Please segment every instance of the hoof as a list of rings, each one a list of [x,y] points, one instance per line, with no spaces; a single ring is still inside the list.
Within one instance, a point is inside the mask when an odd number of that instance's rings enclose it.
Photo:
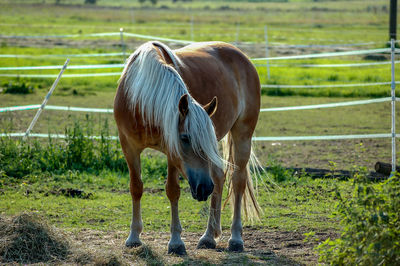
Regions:
[[[138,247],[142,245],[142,243],[139,239],[139,241],[132,241],[126,240],[125,245],[126,247],[130,248],[134,247]]]
[[[229,251],[236,252],[242,252],[244,249],[243,241],[234,240],[230,239],[229,242]]]
[[[205,237],[202,237],[199,241],[197,247],[197,249],[215,249],[216,247],[216,241],[214,239]]]
[[[185,246],[184,244],[180,244],[178,245],[168,245],[168,254],[182,255],[186,255],[187,254],[186,251]]]

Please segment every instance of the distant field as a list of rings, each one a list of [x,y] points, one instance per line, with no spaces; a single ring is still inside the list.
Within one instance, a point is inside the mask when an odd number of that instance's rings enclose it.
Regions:
[[[270,56],[317,53],[321,52],[351,50],[385,47],[388,36],[388,1],[326,1],[322,2],[302,1],[291,1],[287,3],[272,2],[206,1],[181,2],[161,1],[154,7],[148,3],[141,5],[136,1],[99,1],[97,5],[83,5],[81,1],[66,0],[55,6],[54,1],[9,1],[1,0],[0,21],[0,31],[2,36],[42,36],[118,32],[121,27],[127,32],[175,39],[201,41],[219,40],[236,43],[250,57],[265,57],[264,25],[268,25],[269,51]],[[262,84],[287,85],[309,85],[384,82],[390,79],[389,65],[383,65],[335,68],[304,68],[303,64],[327,64],[374,63],[378,60],[389,60],[388,55],[376,57],[354,56],[320,59],[271,62],[271,79],[267,78],[266,67],[260,66],[266,62],[257,62],[259,72]],[[106,37],[89,37],[79,36],[71,38],[52,37],[42,38],[5,38],[0,36],[1,54],[11,54],[37,56],[48,54],[68,55],[73,54],[122,52],[120,36]],[[309,89],[264,89],[263,93],[269,95],[285,95],[366,97],[389,96],[389,91],[386,85],[369,87]],[[103,77],[98,79],[92,78],[75,78],[66,80],[60,89],[66,94],[78,93],[82,95],[102,91],[109,91],[114,88],[116,77]],[[13,66],[30,66],[61,65],[66,57],[52,58],[41,58],[0,58],[0,67]],[[1,74],[55,74],[59,71],[44,70],[6,71],[0,69],[0,86],[11,81],[16,82],[28,82],[41,87],[48,87],[52,79],[38,79],[1,77]],[[124,57],[105,57],[79,58],[73,57],[70,65],[105,64],[123,63]],[[127,54],[133,52],[137,46],[145,41],[125,36]],[[122,71],[116,68],[99,70],[67,70],[66,74]],[[170,44],[175,48],[183,45]],[[360,46],[345,46],[355,43]],[[286,45],[298,45],[293,48]],[[306,45],[321,45],[311,47]]]
[[[264,62],[257,63],[261,84],[286,85],[330,85],[390,82],[390,64],[352,67],[326,67],[322,68],[304,67],[304,65],[327,65],[359,63],[377,63],[372,60],[366,60],[360,56],[322,59],[270,61],[270,80],[267,76],[267,70]],[[0,58],[0,67],[21,66],[41,66],[62,65],[69,54],[81,54],[110,53],[121,52],[120,48],[108,49],[103,47],[95,48],[74,48],[56,47],[52,48],[22,47],[7,47],[1,48],[2,54],[17,54],[35,56],[50,54],[57,55],[65,55],[65,57],[51,58],[47,57],[29,58]],[[367,97],[390,96],[390,91],[388,86],[378,85],[374,86],[335,88],[301,88],[263,89],[263,93],[269,95],[286,95],[352,97]],[[65,78],[60,88],[66,95],[74,90],[82,94],[114,90],[119,76],[95,78],[91,77]],[[53,79],[23,78],[13,78],[1,77],[1,74],[57,74],[59,70],[17,70],[5,71],[0,69],[0,86],[9,81],[28,82],[40,87],[48,87]],[[125,61],[121,56],[116,57],[87,57],[81,58],[71,57],[71,65],[121,64]],[[109,69],[67,70],[65,74],[75,74],[121,72],[123,68],[107,68]],[[253,50],[248,45],[241,48],[250,55],[260,56],[260,47]],[[134,47],[128,47],[127,54],[133,52]],[[396,74],[400,74],[400,70],[396,69]],[[138,45],[137,41],[131,46]],[[384,63],[388,61],[387,55]]]
[[[241,41],[255,41],[262,42],[264,38],[264,26],[269,25],[270,42],[281,42],[293,44],[302,43],[311,43],[315,44],[328,43],[358,42],[377,41],[381,43],[387,40],[388,32],[388,2],[383,0],[371,1],[337,1],[315,2],[308,1],[284,3],[261,3],[210,1],[197,1],[174,4],[170,1],[161,1],[154,7],[148,4],[140,6],[137,1],[100,1],[96,6],[82,5],[83,1],[61,1],[62,5],[54,5],[54,1],[34,1],[14,2],[1,0],[2,8],[0,22],[0,28],[3,35],[15,34],[19,35],[28,34],[72,34],[116,30],[122,27],[129,31],[173,38],[187,39],[191,37],[190,24],[192,17],[194,22],[195,41],[216,39],[233,42],[236,38],[236,24],[240,25],[239,37]]]

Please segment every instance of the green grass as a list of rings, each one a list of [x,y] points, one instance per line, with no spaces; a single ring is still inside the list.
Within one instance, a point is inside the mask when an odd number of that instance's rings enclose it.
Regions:
[[[129,178],[125,168],[113,172],[107,165],[114,163],[115,157],[106,162],[98,159],[103,157],[102,149],[93,142],[82,141],[80,136],[89,125],[83,125],[83,130],[74,130],[72,137],[77,141],[51,142],[53,146],[48,147],[48,140],[21,142],[5,138],[0,143],[0,215],[4,216],[17,215],[23,212],[38,214],[50,223],[72,234],[94,234],[97,242],[108,232],[120,242],[127,236],[131,215],[131,198],[128,190]],[[262,175],[259,181],[257,197],[263,213],[260,220],[253,223],[244,222],[245,230],[256,227],[258,232],[285,234],[292,231],[301,234],[311,232],[321,235],[333,235],[342,228],[338,218],[331,216],[338,201],[336,194],[339,190],[343,198],[348,198],[351,194],[353,180],[314,179],[301,173],[294,174],[272,161],[267,164],[274,167],[268,172]],[[141,205],[145,235],[169,231],[170,217],[169,201],[165,194],[164,187],[166,176],[166,158],[157,154],[146,152],[142,156],[142,178],[145,190]],[[197,234],[206,229],[209,201],[201,203],[192,199],[187,181],[181,180],[180,218],[185,235],[191,232]],[[264,255],[264,247],[256,247],[256,251],[239,255],[242,263],[251,263],[255,260],[268,261],[274,259],[280,265],[285,257],[268,251],[271,255]],[[223,230],[228,232],[231,225],[231,212],[228,206],[222,213],[221,221]],[[73,197],[63,192],[70,189],[83,191],[83,197]],[[60,155],[65,154],[73,159],[74,164],[66,164]],[[195,263],[208,263],[210,257],[199,258]],[[308,263],[311,261],[295,255],[295,261]],[[190,264],[194,258],[184,257],[183,265]],[[21,174],[8,170],[11,168],[28,171]],[[278,184],[272,187],[263,184],[272,180]],[[154,247],[144,247],[154,254],[158,254]],[[112,146],[111,154],[120,148]],[[38,163],[47,167],[40,170]],[[49,152],[55,155],[48,157],[44,156]],[[63,167],[51,168],[58,163]],[[226,188],[222,197],[226,198]],[[136,249],[128,253],[142,251]],[[212,255],[212,261],[218,259]],[[160,235],[160,241],[165,241]],[[80,166],[85,163],[85,168]]]
[[[60,175],[47,174],[39,175],[35,182],[32,177],[23,178],[11,184],[1,186],[0,207],[2,214],[13,215],[24,211],[31,212],[38,212],[58,226],[70,230],[86,228],[101,230],[128,230],[131,217],[131,200],[128,191],[128,176],[105,171],[97,175],[82,173],[72,173]],[[330,217],[335,201],[332,192],[334,187],[339,186],[344,192],[349,184],[345,181],[333,182],[329,180],[315,180],[305,177],[298,179],[294,178],[279,184],[281,188],[266,191],[264,187],[259,187],[259,194],[258,199],[264,214],[259,222],[254,223],[253,226],[260,226],[267,230],[307,230],[318,231],[339,228],[338,222]],[[169,231],[170,216],[169,203],[164,191],[150,189],[163,189],[164,179],[157,181],[157,176],[152,176],[150,181],[145,182],[145,191],[142,202],[144,229],[148,231]],[[183,190],[180,201],[180,214],[182,225],[185,231],[194,232],[203,231],[206,227],[208,212],[208,203],[200,203],[191,198],[186,180],[181,183]],[[80,189],[93,195],[89,199],[73,198],[56,193],[62,188],[71,188]],[[231,215],[229,207],[223,211],[222,218],[223,229],[230,229]]]
[[[39,212],[57,225],[70,229],[87,227],[100,230],[107,228],[120,231],[128,223],[130,215],[130,196],[127,189],[129,181],[127,170],[118,142],[109,140],[95,141],[84,139],[83,135],[92,133],[87,131],[92,130],[92,123],[89,119],[84,125],[75,124],[72,129],[67,128],[68,138],[65,142],[54,140],[31,140],[27,142],[15,141],[9,138],[2,138],[0,142],[0,181],[1,197],[8,198],[0,202],[0,209],[9,215],[18,213],[22,211]],[[341,181],[337,184],[327,180],[314,180],[304,175],[293,177],[291,172],[284,170],[277,164],[270,173],[263,175],[259,181],[259,201],[266,218],[254,224],[266,228],[282,230],[295,230],[307,228],[318,230],[333,228],[329,221],[329,216],[334,199],[331,194],[336,185],[346,190],[346,182]],[[144,222],[150,231],[168,229],[169,203],[163,190],[167,173],[166,156],[145,152],[142,156],[142,179],[147,192],[143,200],[143,217],[148,217]],[[207,221],[208,203],[194,202],[190,194],[187,181],[181,182],[183,190],[181,197],[181,219],[187,231],[195,232],[204,227]],[[79,189],[84,191],[85,198],[71,198],[61,190]],[[223,228],[229,229],[231,215],[229,210],[224,212],[222,220]],[[107,123],[102,128],[102,136],[107,137],[109,133]],[[265,185],[270,180],[275,180],[280,186],[273,187]],[[280,221],[285,215],[293,218],[284,223]],[[64,213],[60,217],[57,213]]]
[[[186,39],[190,38],[190,21],[193,16],[195,41],[213,40],[234,41],[236,37],[236,23],[240,24],[239,41],[264,42],[264,26],[269,25],[270,42],[282,42],[291,44],[308,43],[317,44],[328,43],[348,43],[374,41],[378,42],[382,45],[387,38],[388,8],[386,1],[333,1],[315,2],[265,3],[198,1],[174,4],[169,1],[160,1],[156,7],[144,6],[138,6],[137,1],[100,1],[97,6],[87,6],[81,5],[82,1],[63,1],[66,5],[55,5],[51,2],[33,1],[29,3],[14,2],[2,0],[2,7],[0,23],[1,32],[5,35],[25,35],[77,34],[84,33],[118,31],[121,26],[127,31],[171,38]],[[29,14],[20,11],[29,9]],[[165,5],[169,8],[160,8]]]
[[[367,67],[349,68],[305,68],[300,65],[307,64],[338,64],[354,62],[372,62],[367,60],[355,60],[355,61],[335,59],[320,59],[318,60],[300,60],[293,62],[279,62],[279,64],[272,65],[270,69],[271,75],[271,79],[268,80],[266,67],[260,66],[257,67],[260,78],[261,84],[282,85],[332,85],[389,82],[391,78],[390,65],[380,65]],[[333,88],[263,88],[261,92],[265,95],[278,96],[291,96],[295,95],[302,96],[335,97],[385,97],[390,96],[390,90],[389,85],[378,85],[374,86]],[[69,95],[74,94],[84,95],[115,91],[119,76],[112,76],[110,77],[92,77],[72,78],[64,77],[57,90],[57,94]],[[61,65],[65,62],[63,58],[55,59],[46,58],[38,60],[26,58],[8,59],[0,59],[0,65],[7,66],[34,66]],[[46,90],[51,86],[53,79],[23,78],[12,78],[0,77],[0,87],[10,83],[28,83],[33,85],[39,89],[42,88]],[[115,64],[121,64],[123,58],[103,59],[72,58],[70,65]],[[45,49],[27,48],[5,48],[3,53],[26,54],[36,55],[45,53]],[[123,68],[112,68],[110,69],[67,70],[65,74],[107,73],[114,72],[121,72]],[[1,71],[5,74],[57,74],[59,70],[28,70],[20,71]],[[84,53],[89,50],[80,51],[76,49],[66,49],[59,48],[51,51],[55,54]],[[94,50],[89,53],[101,52],[105,50]],[[400,70],[396,69],[396,75],[400,74]],[[398,91],[396,95],[400,95]]]

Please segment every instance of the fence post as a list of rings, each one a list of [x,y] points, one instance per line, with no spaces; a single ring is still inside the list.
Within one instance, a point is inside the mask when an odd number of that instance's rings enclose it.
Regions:
[[[390,39],[395,39],[396,41],[397,29],[397,0],[390,0],[390,10],[389,29],[389,35]]]
[[[264,29],[264,33],[266,48],[266,58],[270,57],[269,56],[268,38],[267,30],[267,26],[265,26]],[[269,62],[267,58],[266,62],[267,70],[267,75],[269,81],[270,78],[270,71]]]
[[[194,41],[194,18],[192,14],[191,19],[191,29],[190,27],[191,33],[191,41]]]
[[[123,28],[120,28],[120,36],[122,51],[124,60],[123,58],[124,63],[125,62],[126,56],[126,47],[124,42],[123,33]]]
[[[36,123],[42,111],[45,107],[49,99],[58,83],[70,60],[68,59],[67,59],[64,64],[58,76],[54,82],[51,88],[47,94],[45,98],[37,112],[31,123],[26,131],[24,136],[23,139],[24,141],[29,136],[30,132]]]
[[[392,119],[391,123],[392,125],[391,129],[392,137],[392,176],[396,170],[396,144],[395,115],[395,110],[396,112],[395,105],[396,102],[395,85],[395,41],[392,37],[391,42],[391,98],[392,96],[391,102],[391,106],[392,108],[391,113]]]
[[[235,44],[237,47],[239,40],[240,27],[240,23],[236,23],[236,31],[235,40]]]

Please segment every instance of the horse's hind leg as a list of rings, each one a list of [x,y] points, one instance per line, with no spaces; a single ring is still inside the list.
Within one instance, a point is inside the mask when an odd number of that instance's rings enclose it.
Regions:
[[[216,247],[216,243],[215,238],[218,238],[221,234],[221,226],[220,222],[221,210],[221,205],[223,186],[225,177],[222,170],[214,166],[212,170],[212,175],[214,183],[214,190],[212,194],[210,208],[210,214],[206,231],[200,239],[198,243],[197,248],[208,248],[213,249]]]
[[[120,134],[120,140],[123,151],[128,165],[130,177],[130,191],[132,199],[132,219],[130,229],[130,233],[125,243],[126,247],[134,247],[139,246],[142,244],[140,240],[140,234],[143,228],[141,213],[140,201],[143,193],[143,185],[140,174],[141,169],[140,162],[140,156],[141,150],[137,149],[131,145],[123,134]]]
[[[179,218],[178,207],[178,202],[180,197],[179,174],[177,168],[173,166],[168,159],[168,174],[166,186],[166,193],[170,201],[171,207],[171,228],[170,226],[171,234],[171,238],[168,244],[168,254],[173,253],[178,255],[182,255],[186,254],[186,251],[184,243],[181,238],[181,234],[182,230]]]

